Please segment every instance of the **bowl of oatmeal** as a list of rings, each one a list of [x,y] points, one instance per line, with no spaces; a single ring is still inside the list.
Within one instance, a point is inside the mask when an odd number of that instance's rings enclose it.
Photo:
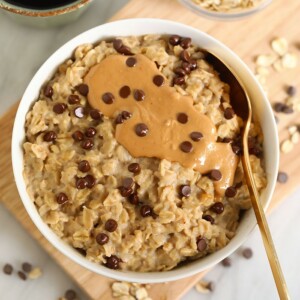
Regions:
[[[179,0],[179,2],[197,14],[205,17],[220,20],[228,21],[241,19],[255,14],[266,8],[267,6],[271,4],[272,0]]]
[[[278,165],[278,144],[276,126],[270,105],[256,79],[243,62],[229,49],[213,38],[195,29],[175,22],[153,19],[129,19],[101,25],[76,37],[57,50],[40,68],[28,86],[21,101],[15,120],[12,143],[13,170],[21,199],[32,220],[47,240],[66,256],[93,272],[119,280],[154,283],[175,280],[195,274],[214,265],[237,249],[256,225],[240,162],[241,148],[240,134],[243,123],[230,105],[230,86],[222,81],[213,67],[206,62],[204,49],[215,53],[231,66],[245,85],[252,101],[255,115],[249,138],[250,157],[256,183],[265,209],[270,201],[276,180]]]

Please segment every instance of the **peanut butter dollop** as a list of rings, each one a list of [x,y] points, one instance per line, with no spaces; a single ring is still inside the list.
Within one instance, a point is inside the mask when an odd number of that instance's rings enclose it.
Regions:
[[[238,159],[232,150],[230,144],[216,142],[217,138],[216,129],[210,118],[196,110],[193,105],[193,101],[191,97],[180,95],[174,88],[169,86],[166,78],[158,70],[155,63],[142,54],[137,54],[128,61],[128,56],[118,55],[110,55],[92,68],[85,77],[83,82],[89,86],[88,101],[92,107],[98,109],[105,115],[111,118],[116,116],[123,111],[131,112],[131,117],[116,125],[116,140],[127,149],[133,157],[154,157],[180,163],[184,167],[196,170],[205,175],[215,168],[221,172],[223,178],[214,182],[216,194],[223,195],[227,187],[232,185]],[[137,124],[145,124],[149,130],[143,136],[136,134]],[[195,141],[189,136],[193,132],[200,132],[203,136],[199,141]],[[184,152],[181,146],[183,142],[187,142],[191,147],[190,151]],[[109,101],[103,101],[104,94],[108,97]],[[188,119],[182,118],[182,114],[186,115]],[[164,79],[162,85],[160,80],[155,79]],[[144,97],[141,97],[141,90]],[[161,78],[156,78],[158,74]],[[183,122],[178,121],[183,119]]]

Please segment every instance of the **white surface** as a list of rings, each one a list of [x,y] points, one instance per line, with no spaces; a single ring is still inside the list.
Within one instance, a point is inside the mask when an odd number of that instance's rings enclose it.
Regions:
[[[45,30],[40,30],[26,27],[15,24],[0,12],[0,40],[1,44],[0,77],[0,114],[4,112],[17,98],[21,96],[30,79],[42,62],[57,48],[72,37],[85,30],[100,24],[114,12],[118,7],[127,2],[126,0],[97,0],[93,5],[79,20],[76,24],[71,24],[62,28]],[[35,281],[21,282],[16,275],[9,277],[0,272],[0,300],[20,300],[56,299],[67,289],[73,286],[70,280],[37,244],[17,223],[13,218],[9,216],[5,209],[0,205],[0,260],[1,270],[4,263],[9,262],[18,268],[23,261],[29,261],[42,267],[44,272],[43,277]],[[270,300],[277,299],[276,291],[268,265],[259,234],[256,230],[253,237],[246,243],[254,249],[255,254],[253,260],[247,261],[234,254],[233,268],[227,269],[219,267],[207,275],[207,279],[216,281],[216,289],[212,294],[205,296],[200,295],[192,291],[183,300],[203,299],[246,300]],[[300,266],[300,259],[298,254],[300,249],[300,243],[297,230],[290,230],[300,225],[300,219],[297,214],[300,209],[300,202],[297,198],[300,189],[276,211],[270,219],[271,227],[287,281],[293,299],[300,299],[300,290],[296,273]],[[85,299],[83,295],[80,299]]]

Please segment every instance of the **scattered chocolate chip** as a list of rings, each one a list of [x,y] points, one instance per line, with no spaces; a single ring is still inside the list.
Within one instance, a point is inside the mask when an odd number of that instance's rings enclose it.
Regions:
[[[283,109],[282,112],[286,114],[290,114],[294,113],[294,112],[293,108],[286,105]]]
[[[89,92],[89,88],[88,85],[81,83],[83,84],[80,84],[75,87],[78,92],[83,96],[87,96]]]
[[[187,75],[191,73],[191,64],[188,62],[182,62],[181,67]]]
[[[76,188],[79,189],[85,189],[87,186],[87,180],[86,182],[85,178],[76,178]]]
[[[44,95],[49,98],[52,98],[53,94],[53,92],[54,92],[52,87],[50,86],[46,86],[44,89]]]
[[[21,271],[17,271],[19,272],[17,273],[20,279],[25,280],[23,281],[27,280],[27,277],[25,273]]]
[[[26,262],[22,264],[22,270],[26,273],[27,273],[31,272],[32,268],[32,265],[29,263]]]
[[[286,183],[288,181],[288,177],[287,173],[280,171],[279,173],[278,171],[277,182],[282,183]]]
[[[115,98],[114,97],[112,93],[106,92],[108,93],[103,94],[102,97],[103,102],[107,104],[111,104],[113,103]]]
[[[224,209],[224,207],[223,203],[219,202],[217,202],[213,204],[210,208],[210,210],[216,213],[216,214],[220,214],[223,213]]]
[[[189,153],[193,151],[193,147],[192,143],[188,141],[185,141],[181,143],[180,146],[181,151],[186,152],[184,153]]]
[[[174,72],[174,73],[180,77],[184,77],[186,75],[186,71],[181,67],[179,67],[175,69]]]
[[[118,223],[113,219],[108,219],[105,224],[105,230],[110,231],[108,232],[113,232],[117,229],[118,225]]]
[[[65,292],[65,296],[66,300],[75,300],[77,298],[77,294],[74,290],[70,289]]]
[[[231,258],[228,257],[224,259],[221,261],[221,264],[225,267],[230,267],[232,264]]]
[[[120,187],[119,188],[120,193],[123,197],[127,197],[130,196],[133,192],[134,191],[130,188],[126,188],[122,186]]]
[[[105,233],[100,233],[99,234],[98,233],[96,237],[96,241],[99,245],[103,245],[106,244],[109,240],[108,234],[107,236]]]
[[[177,120],[179,123],[186,124],[188,121],[188,115],[184,113],[179,113],[177,116]]]
[[[204,251],[207,247],[207,242],[205,238],[198,238],[197,241],[197,250],[200,252]]]
[[[13,269],[12,265],[8,264],[5,264],[3,268],[3,273],[7,275],[11,275],[13,271]]]
[[[129,57],[126,61],[126,65],[129,67],[134,67],[136,65],[137,61],[135,57]]]
[[[81,147],[86,150],[91,150],[93,148],[94,144],[93,140],[91,139],[87,139],[83,141],[82,140]]]
[[[90,169],[90,165],[88,161],[87,160],[84,160],[80,161],[78,165],[78,169],[82,172],[88,172]]]
[[[143,101],[145,98],[145,92],[142,90],[138,89],[134,91],[134,99],[138,101]]]
[[[293,96],[295,96],[297,92],[297,88],[294,86],[288,86],[287,90],[287,94],[292,97]]]
[[[106,263],[104,265],[109,268],[112,269],[119,269],[120,267],[120,263],[121,261],[117,256],[113,255],[109,256],[111,257],[105,257],[106,259]]]
[[[128,171],[134,173],[134,174],[138,174],[141,170],[140,165],[137,163],[132,163],[128,165]]]
[[[138,205],[140,201],[139,202],[139,198],[137,194],[136,193],[132,193],[134,194],[129,195],[128,199],[130,203],[134,205]]]
[[[77,130],[79,131],[75,131],[72,135],[72,138],[76,141],[82,141],[84,139],[84,135],[81,131]]]
[[[190,133],[190,137],[193,141],[197,142],[201,140],[203,138],[203,134],[200,132],[195,131],[195,132]]]
[[[215,222],[214,218],[212,216],[207,214],[208,215],[203,215],[202,218],[203,219],[211,223],[212,224],[216,223]]]
[[[179,45],[181,38],[180,36],[176,35],[171,35],[169,38],[169,43],[173,46]]]
[[[155,75],[153,78],[153,82],[156,86],[160,87],[164,84],[165,80],[164,80],[163,76],[159,75]]]
[[[132,188],[134,184],[134,180],[132,178],[128,177],[124,178],[122,182],[122,186],[126,188]]]
[[[102,120],[102,115],[100,111],[96,109],[91,109],[89,113],[92,119],[95,120]]]
[[[233,118],[235,114],[234,110],[232,108],[228,107],[224,110],[224,115],[225,119],[226,119],[228,120]]]
[[[53,131],[49,131],[45,133],[43,137],[43,140],[47,142],[52,142],[56,140],[57,138],[57,134]]]
[[[284,108],[285,104],[280,102],[276,102],[278,103],[275,103],[273,107],[276,112],[282,112],[283,108]]]
[[[119,93],[120,97],[125,98],[126,98],[130,95],[131,91],[131,90],[129,86],[123,86],[119,91]]]
[[[84,107],[80,106],[79,106],[75,108],[74,111],[74,115],[78,118],[83,118],[85,114],[85,110]]]
[[[180,59],[185,62],[189,62],[190,60],[190,55],[188,51],[187,50],[183,50],[180,54]]]
[[[189,197],[191,194],[191,187],[188,185],[181,185],[179,188],[179,192],[181,197]]]
[[[64,203],[68,202],[68,196],[64,193],[63,192],[59,193],[56,197],[56,200],[58,204],[66,204]]]
[[[140,209],[140,213],[142,217],[148,217],[152,215],[152,208],[148,205],[142,205]]]
[[[79,96],[75,94],[70,94],[72,95],[69,95],[68,99],[68,103],[72,105],[74,104],[78,104],[80,101],[80,100]]]
[[[53,107],[53,112],[55,112],[57,114],[61,114],[66,110],[67,106],[66,104],[62,103],[56,103]]]
[[[192,41],[191,38],[187,37],[188,38],[182,38],[180,42],[180,46],[184,49],[186,49],[190,47]]]
[[[135,127],[135,131],[138,136],[143,137],[147,135],[149,130],[147,125],[143,123],[138,123]]]
[[[247,259],[248,259],[252,258],[253,254],[253,253],[252,249],[248,248],[245,248],[242,252],[243,257]]]
[[[193,59],[192,58],[189,62],[190,66],[190,69],[193,70],[197,69],[197,61]]]
[[[93,175],[88,174],[90,175],[86,175],[84,178],[86,182],[86,187],[90,189],[95,185],[96,181],[96,180]]]
[[[97,131],[94,127],[90,127],[86,130],[85,135],[90,138],[91,138],[95,136],[97,132]]]
[[[231,198],[236,196],[237,192],[236,188],[234,186],[230,186],[226,189],[225,194],[225,196]]]
[[[185,78],[183,77],[175,77],[173,80],[173,85],[183,85],[185,82]]]

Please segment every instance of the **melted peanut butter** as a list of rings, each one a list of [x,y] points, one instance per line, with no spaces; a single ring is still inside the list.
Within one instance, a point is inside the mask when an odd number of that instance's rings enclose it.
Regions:
[[[217,137],[216,129],[209,117],[197,111],[194,107],[192,98],[180,95],[175,89],[169,86],[167,80],[157,69],[156,64],[143,55],[139,54],[134,56],[137,62],[134,67],[128,67],[126,63],[128,56],[116,55],[109,56],[91,69],[83,80],[89,87],[88,101],[92,107],[98,109],[105,115],[112,118],[122,111],[127,111],[132,114],[131,118],[116,126],[116,140],[126,148],[133,157],[154,157],[180,163],[184,167],[195,169],[202,174],[208,173],[213,169],[218,169],[222,174],[222,179],[214,182],[216,194],[223,195],[227,187],[232,185],[238,158],[232,151],[231,146],[226,143],[216,143]],[[136,134],[135,126],[140,123],[146,124],[149,130],[146,136],[141,137]],[[192,142],[193,150],[189,153],[183,152],[180,148],[180,144],[185,141]],[[124,86],[130,86],[131,94],[125,99],[119,96],[119,90]],[[133,95],[136,89],[140,89],[146,94],[143,101],[136,101]],[[200,131],[204,137],[197,143],[190,138],[190,132]],[[109,92],[114,96],[113,104],[106,104],[102,99],[102,95]],[[152,82],[155,75],[162,75],[165,81],[163,85],[159,87]],[[188,122],[184,124],[178,122],[177,117],[179,113],[185,113],[188,117]]]

